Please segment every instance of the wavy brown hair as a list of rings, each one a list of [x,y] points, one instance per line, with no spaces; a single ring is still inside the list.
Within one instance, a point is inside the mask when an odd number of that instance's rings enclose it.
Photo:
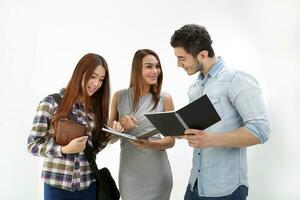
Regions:
[[[70,115],[74,102],[78,100],[79,98],[83,100],[84,108],[86,113],[93,113],[95,117],[96,124],[96,128],[92,130],[92,137],[93,145],[95,149],[99,149],[103,143],[108,141],[108,138],[104,135],[106,135],[101,129],[103,125],[107,123],[109,110],[110,86],[109,79],[109,72],[107,63],[103,57],[99,55],[91,53],[88,53],[81,58],[76,66],[74,70],[71,78],[66,88],[65,88],[63,97],[61,103],[58,108],[56,113],[54,115],[52,122],[54,129],[56,129],[57,123],[61,118],[66,118]],[[90,97],[87,92],[85,87],[95,70],[100,64],[105,70],[106,74],[101,87]]]
[[[136,110],[139,103],[139,100],[141,96],[142,82],[142,69],[143,65],[142,61],[145,56],[150,55],[154,56],[157,59],[159,67],[161,71],[158,78],[157,83],[158,84],[152,85],[150,87],[150,91],[149,91],[152,95],[154,105],[152,109],[155,109],[158,104],[159,101],[162,84],[163,77],[163,73],[160,60],[158,56],[153,50],[147,49],[141,49],[137,51],[136,51],[133,58],[132,63],[131,74],[130,85],[133,89],[133,107],[132,112]]]

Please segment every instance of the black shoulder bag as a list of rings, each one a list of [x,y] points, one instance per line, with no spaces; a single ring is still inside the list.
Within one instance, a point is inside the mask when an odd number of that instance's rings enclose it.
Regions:
[[[93,149],[87,142],[84,152],[86,158],[90,164],[90,167],[94,174],[95,178],[97,182],[97,200],[119,200],[120,196],[120,194],[116,184],[109,170],[105,167],[99,170],[96,163],[95,159],[93,156]]]
[[[116,184],[109,170],[105,167],[99,170],[95,160],[97,158],[93,156],[93,147],[90,146],[87,141],[85,150],[84,151],[85,156],[89,163],[92,171],[96,180],[97,188],[97,200],[119,200],[120,198],[120,194]],[[51,95],[58,104],[59,105],[61,101],[61,96],[58,94],[53,94]],[[71,114],[70,118],[74,117]]]

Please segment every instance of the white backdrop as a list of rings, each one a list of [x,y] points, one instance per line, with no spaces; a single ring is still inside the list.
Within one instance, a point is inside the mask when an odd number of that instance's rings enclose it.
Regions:
[[[250,73],[256,77],[260,83],[267,106],[272,128],[271,138],[266,144],[248,148],[249,182],[249,200],[277,200],[281,199],[296,200],[300,199],[299,189],[300,169],[299,149],[300,94],[299,67],[300,3],[296,0],[256,0],[248,1],[238,0],[216,1],[192,0],[181,1],[177,0],[165,1],[154,0],[150,1],[135,0],[117,1],[94,1],[54,0],[50,1],[26,0],[0,0],[0,91],[1,95],[0,134],[1,161],[0,168],[0,199],[11,200],[23,199],[27,200],[42,199],[42,182],[40,178],[43,158],[34,157],[27,153],[26,146],[27,139],[38,102],[47,95],[57,91],[67,83],[78,60],[87,52],[95,52],[105,57],[109,64],[111,75],[112,92],[128,86],[131,61],[134,52],[141,48],[149,48],[155,50],[160,56],[164,72],[163,89],[172,95],[176,108],[180,108],[188,102],[186,92],[189,85],[196,77],[188,77],[184,71],[176,67],[176,60],[169,42],[174,30],[188,23],[196,23],[206,26],[214,41],[213,46],[217,55],[223,56],[227,63],[234,67]],[[171,200],[183,199],[192,162],[192,150],[185,141],[177,141],[175,147],[168,151],[173,173],[174,183]],[[119,143],[108,146],[98,157],[98,165],[109,167],[113,175],[117,179],[119,156]]]

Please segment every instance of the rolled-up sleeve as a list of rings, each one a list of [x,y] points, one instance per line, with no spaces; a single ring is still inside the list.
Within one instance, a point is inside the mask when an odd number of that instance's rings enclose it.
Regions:
[[[36,156],[51,157],[60,157],[62,156],[61,149],[62,146],[55,143],[53,137],[49,132],[50,127],[51,125],[51,121],[52,115],[54,111],[54,101],[52,97],[47,97],[39,103],[33,122],[32,129],[27,141],[27,148],[30,153]]]
[[[241,72],[237,72],[234,77],[231,83],[229,93],[229,97],[233,105],[236,109],[242,119],[245,128],[246,128],[263,143],[267,141],[269,137],[271,131],[264,102],[263,99],[261,90],[257,82],[253,77],[248,74]]]

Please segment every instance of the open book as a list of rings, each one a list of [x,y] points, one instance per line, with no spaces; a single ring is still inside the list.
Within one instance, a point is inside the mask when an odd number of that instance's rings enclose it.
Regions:
[[[154,129],[148,132],[135,136],[128,134],[116,131],[111,128],[107,126],[104,126],[107,128],[102,128],[103,131],[113,134],[117,136],[132,140],[146,139],[150,137],[159,133],[160,132],[156,129]]]
[[[203,130],[216,123],[220,121],[221,119],[208,97],[207,95],[203,95],[203,96],[194,101],[187,105],[177,111],[162,112],[154,113],[146,113],[145,115],[150,122],[154,125],[159,132],[165,136],[179,136],[183,134],[185,130],[189,128]]]

